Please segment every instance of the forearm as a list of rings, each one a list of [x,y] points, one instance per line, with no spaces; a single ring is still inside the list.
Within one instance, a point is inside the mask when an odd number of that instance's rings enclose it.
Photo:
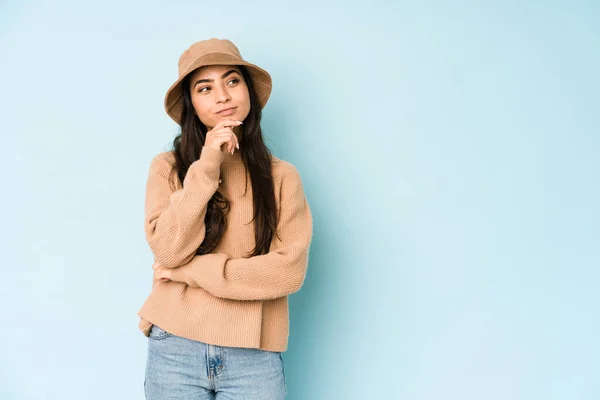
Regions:
[[[171,280],[182,282],[192,287],[200,287],[206,290],[214,296],[237,300],[266,300],[285,296],[297,292],[303,284],[307,272],[309,247],[307,241],[305,245],[287,247],[279,251],[274,251],[264,255],[247,258],[232,259],[227,254],[221,253],[208,254],[196,256],[187,264],[171,270]]]
[[[157,261],[169,269],[188,263],[194,256],[205,236],[205,228],[204,221],[206,214],[207,204],[218,188],[219,182],[219,169],[222,158],[221,152],[210,148],[207,150],[203,149],[200,159],[191,164],[184,180],[182,189],[173,192],[167,187],[170,172],[169,168],[163,161],[153,164],[150,177],[147,184],[146,197],[146,214],[145,231],[146,239]]]
[[[312,216],[307,199],[305,198],[299,174],[294,167],[289,167],[281,185],[279,205],[280,214],[275,235],[271,243],[270,251],[266,254],[245,258],[233,258],[224,253],[211,253],[192,257],[189,262],[171,271],[171,280],[184,282],[190,286],[203,288],[214,296],[239,300],[263,300],[286,296],[299,290],[304,281],[308,265],[308,257],[313,227]]]

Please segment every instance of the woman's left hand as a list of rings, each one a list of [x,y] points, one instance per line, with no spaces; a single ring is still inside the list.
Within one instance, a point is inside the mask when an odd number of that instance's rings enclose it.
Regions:
[[[163,266],[157,262],[155,262],[152,267],[154,270],[154,278],[161,281],[166,282],[171,280],[171,270]]]

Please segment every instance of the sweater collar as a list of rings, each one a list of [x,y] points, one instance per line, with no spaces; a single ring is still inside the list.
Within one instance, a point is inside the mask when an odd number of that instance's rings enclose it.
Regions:
[[[224,152],[224,155],[223,162],[228,163],[241,163],[243,162],[241,154],[241,151],[236,148],[233,155],[230,153]]]

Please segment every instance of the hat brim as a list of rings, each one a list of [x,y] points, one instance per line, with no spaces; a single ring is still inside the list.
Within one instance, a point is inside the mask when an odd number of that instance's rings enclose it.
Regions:
[[[241,65],[246,66],[252,80],[253,87],[257,95],[261,110],[265,106],[270,96],[272,89],[272,78],[268,72],[254,64],[250,63],[232,55],[221,53],[213,53],[200,57],[194,61],[187,69],[171,86],[166,93],[164,103],[165,109],[168,115],[177,123],[181,125],[181,117],[183,109],[183,101],[182,82],[184,78],[199,67],[211,65]]]

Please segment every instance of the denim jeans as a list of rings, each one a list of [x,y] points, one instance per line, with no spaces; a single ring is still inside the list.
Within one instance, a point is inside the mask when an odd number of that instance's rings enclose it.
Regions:
[[[281,353],[256,349],[213,345],[180,337],[165,331],[157,325],[153,325],[148,337],[148,355],[145,374],[144,387],[146,400],[199,400],[203,399],[234,400],[242,399],[255,400],[276,400],[285,399],[287,392],[283,362]]]

